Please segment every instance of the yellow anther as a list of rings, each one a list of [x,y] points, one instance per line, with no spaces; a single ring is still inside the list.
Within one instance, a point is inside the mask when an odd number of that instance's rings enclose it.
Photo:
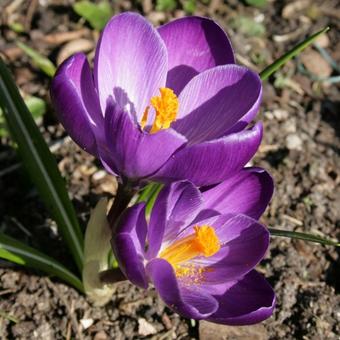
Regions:
[[[176,95],[171,88],[160,88],[160,96],[156,96],[151,98],[150,102],[152,106],[155,110],[155,116],[153,124],[149,132],[152,133],[158,132],[160,130],[169,128],[172,122],[176,120],[176,116],[178,111],[179,103],[178,99]],[[148,115],[150,107],[148,106],[145,110],[143,116],[141,120],[141,127],[143,130],[147,122]]]
[[[160,257],[168,261],[173,266],[176,271],[176,275],[180,276],[187,275],[192,275],[197,272],[201,272],[201,269],[195,268],[191,265],[187,265],[184,263],[196,257],[201,256],[210,257],[219,251],[220,247],[220,242],[213,227],[206,225],[194,227],[194,233],[175,242],[161,252]]]
[[[210,226],[205,225],[200,227],[199,226],[195,226],[194,228],[195,232],[195,242],[197,247],[205,257],[208,257],[214,255],[220,248],[220,243],[214,229]]]

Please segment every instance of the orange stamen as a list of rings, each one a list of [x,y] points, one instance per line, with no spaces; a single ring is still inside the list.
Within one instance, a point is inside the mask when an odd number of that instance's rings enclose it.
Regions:
[[[202,226],[194,226],[194,233],[175,242],[161,252],[160,257],[166,260],[174,267],[177,276],[184,276],[203,273],[204,268],[198,268],[192,265],[184,263],[196,257],[201,256],[209,257],[218,252],[221,246],[218,238],[213,227],[206,225]]]
[[[156,96],[152,97],[150,101],[151,105],[155,110],[155,118],[152,126],[149,132],[152,133],[158,132],[160,130],[169,128],[172,122],[176,120],[176,116],[178,111],[179,103],[178,99],[176,95],[171,88],[160,88],[160,96]],[[144,129],[146,125],[149,111],[150,107],[148,106],[145,110],[143,116],[141,120],[141,128]]]

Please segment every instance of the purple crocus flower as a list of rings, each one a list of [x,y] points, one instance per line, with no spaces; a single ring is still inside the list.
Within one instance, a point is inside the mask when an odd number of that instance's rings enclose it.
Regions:
[[[76,143],[86,151],[100,158],[107,169],[112,173],[131,180],[150,179],[165,182],[188,179],[197,185],[210,185],[224,180],[242,168],[256,152],[262,137],[262,125],[258,123],[250,129],[245,128],[258,112],[262,90],[261,82],[257,74],[246,68],[236,65],[230,41],[221,28],[212,20],[199,17],[189,17],[175,20],[156,29],[141,16],[135,13],[123,13],[112,18],[106,26],[97,45],[93,73],[84,54],[78,53],[66,60],[59,68],[52,82],[51,96],[60,121]]]
[[[246,168],[224,182],[201,191],[189,182],[183,181],[175,182],[164,187],[158,196],[148,223],[145,216],[145,204],[140,203],[129,208],[124,212],[115,229],[112,241],[113,249],[122,271],[131,282],[142,288],[147,288],[149,282],[153,284],[163,300],[171,309],[188,318],[203,319],[218,323],[233,325],[243,325],[257,323],[267,318],[272,314],[275,303],[275,294],[267,281],[253,269],[264,256],[269,244],[269,231],[257,221],[265,209],[272,195],[273,183],[268,173],[259,168]]]

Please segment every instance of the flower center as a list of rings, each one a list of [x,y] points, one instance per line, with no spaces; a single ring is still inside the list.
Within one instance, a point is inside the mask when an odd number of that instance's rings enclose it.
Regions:
[[[218,238],[213,227],[206,225],[194,227],[194,233],[175,242],[161,252],[160,257],[166,260],[174,267],[177,276],[190,275],[194,274],[195,270],[194,266],[180,265],[198,256],[210,257],[219,251],[221,246]]]
[[[155,116],[154,121],[149,132],[153,133],[157,132],[162,129],[166,129],[170,127],[171,123],[176,120],[176,116],[178,111],[179,103],[178,99],[176,95],[171,88],[160,88],[160,96],[155,96],[151,98],[150,102],[151,106],[155,109]],[[141,122],[141,128],[144,129],[146,125],[148,117],[150,106],[145,109]]]

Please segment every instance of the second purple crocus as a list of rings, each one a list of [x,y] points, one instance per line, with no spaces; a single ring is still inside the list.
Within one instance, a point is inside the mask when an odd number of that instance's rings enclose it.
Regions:
[[[253,269],[265,255],[269,242],[269,231],[257,221],[265,209],[272,195],[273,189],[272,179],[267,172],[258,168],[247,168],[222,183],[205,190],[199,190],[189,182],[176,182],[164,187],[157,198],[150,217],[150,221],[146,221],[144,203],[140,203],[128,209],[124,212],[115,228],[112,243],[115,255],[123,272],[131,282],[143,288],[147,288],[148,284],[152,283],[166,304],[176,312],[187,318],[204,319],[213,322],[232,325],[243,325],[257,323],[267,318],[272,314],[275,304],[275,294],[267,281]]]
[[[245,128],[258,112],[262,91],[261,82],[257,74],[246,68],[236,65],[232,48],[227,36],[215,22],[206,18],[190,17],[175,20],[156,29],[140,15],[133,13],[123,13],[112,18],[106,26],[97,45],[93,73],[84,54],[79,53],[66,60],[59,68],[52,82],[51,97],[61,122],[70,135],[83,149],[100,158],[107,169],[112,173],[134,182],[145,179],[167,182],[187,179],[199,186],[218,183],[240,170],[256,152],[262,137],[262,125],[258,123],[250,129]]]

